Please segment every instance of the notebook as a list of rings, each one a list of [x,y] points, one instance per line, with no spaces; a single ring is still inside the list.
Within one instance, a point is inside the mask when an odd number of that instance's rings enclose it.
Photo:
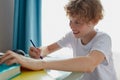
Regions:
[[[20,74],[21,73],[20,69],[20,65],[18,64],[14,64],[9,66],[5,64],[0,64],[0,80],[9,80],[14,77]]]
[[[48,74],[53,78],[56,80],[80,80],[83,76],[84,74],[81,72],[71,72],[67,71],[53,70],[48,70],[46,69],[47,74]],[[44,58],[44,60],[49,61],[57,60],[61,60],[63,58],[58,57],[46,56],[48,57]]]
[[[69,72],[65,71],[53,70],[46,70],[49,75],[56,80],[79,80],[83,77],[83,73],[81,72]]]

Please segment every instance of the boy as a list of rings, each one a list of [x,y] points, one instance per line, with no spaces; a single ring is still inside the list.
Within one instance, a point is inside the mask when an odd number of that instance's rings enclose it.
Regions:
[[[102,12],[103,10],[100,0],[70,0],[70,1],[65,7],[66,12],[70,20],[70,27],[72,31],[65,35],[65,37],[54,43],[45,47],[37,48],[31,47],[29,53],[30,55],[32,58],[28,58],[24,57],[20,55],[19,56],[13,52],[11,51],[6,52],[6,53],[3,57],[0,63],[5,62],[9,65],[15,63],[20,63],[22,66],[33,70],[48,69],[60,70],[69,71],[84,72],[84,75],[82,79],[80,80],[116,80],[116,77],[113,62],[112,58],[111,45],[111,40],[110,36],[105,33],[99,31],[94,29],[97,23],[103,18],[103,14]],[[74,58],[66,59],[65,60],[51,61],[49,62],[39,59],[39,57],[44,57],[51,53],[64,47],[68,47],[69,45],[73,50],[73,52]],[[34,58],[36,59],[31,59]]]

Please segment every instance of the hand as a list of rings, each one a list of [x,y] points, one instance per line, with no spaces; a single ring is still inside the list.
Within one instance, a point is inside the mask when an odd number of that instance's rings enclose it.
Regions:
[[[41,49],[33,47],[30,47],[29,54],[31,58],[39,59],[41,54]]]
[[[22,55],[16,54],[15,52],[8,50],[10,51],[8,51],[5,53],[4,54],[1,58],[0,61],[0,63],[7,63],[5,64],[10,65],[14,63],[19,63],[20,60],[21,62]]]
[[[10,51],[8,51],[3,55],[5,56],[2,56],[0,60],[0,64],[5,63],[8,65],[10,65],[16,63],[20,64],[21,66],[26,68],[29,69],[34,70],[38,70],[43,69],[41,65],[42,63],[43,62],[39,59],[34,59],[27,57],[17,54],[15,52],[8,50]]]

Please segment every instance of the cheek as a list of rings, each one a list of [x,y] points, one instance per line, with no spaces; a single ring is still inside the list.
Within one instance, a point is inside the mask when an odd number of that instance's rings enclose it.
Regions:
[[[86,28],[85,26],[82,26],[77,28],[78,30],[83,32],[84,30],[85,32]]]

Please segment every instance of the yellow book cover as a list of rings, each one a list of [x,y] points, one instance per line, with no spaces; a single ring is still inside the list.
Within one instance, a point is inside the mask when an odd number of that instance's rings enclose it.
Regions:
[[[21,74],[18,76],[12,79],[13,80],[56,80],[54,79],[49,75],[47,73],[45,70],[41,70],[35,71],[23,68],[21,68]]]

